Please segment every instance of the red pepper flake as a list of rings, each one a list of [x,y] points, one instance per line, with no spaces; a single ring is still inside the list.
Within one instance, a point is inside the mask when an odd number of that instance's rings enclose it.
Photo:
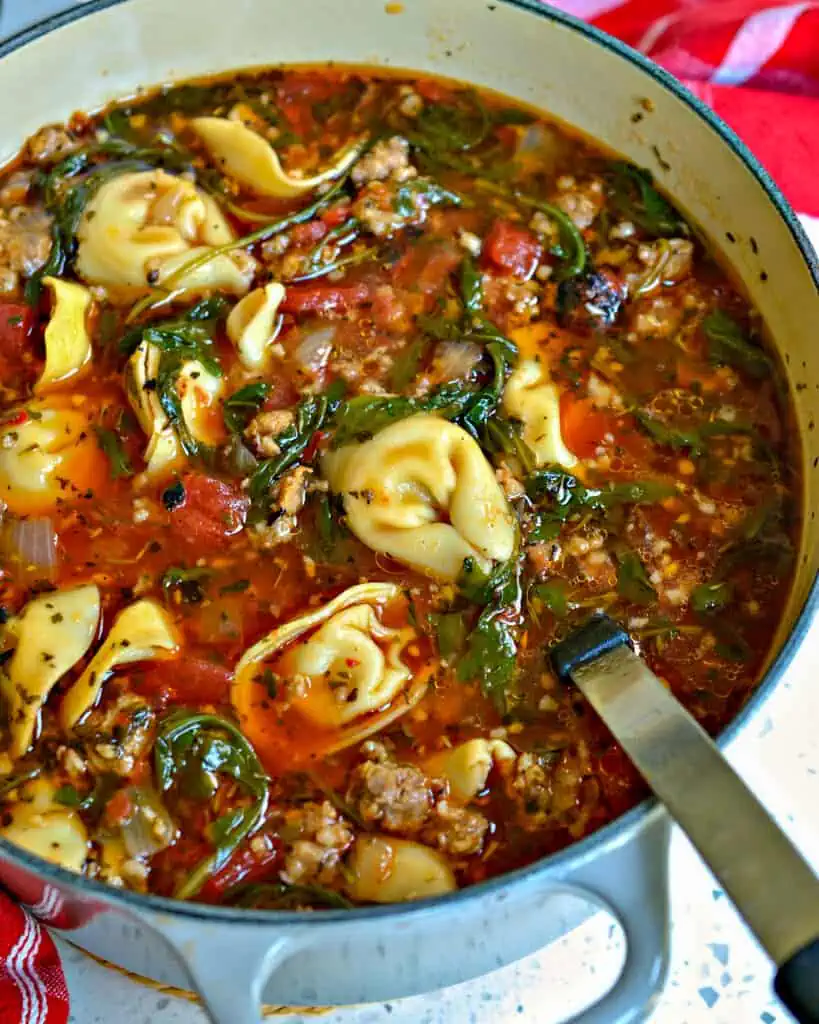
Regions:
[[[345,661],[346,665],[351,668],[356,667],[360,665],[360,661],[358,659],[350,658],[346,658]]]
[[[29,415],[25,410],[21,410],[12,416],[2,421],[2,427],[19,426],[25,423],[29,420]]]

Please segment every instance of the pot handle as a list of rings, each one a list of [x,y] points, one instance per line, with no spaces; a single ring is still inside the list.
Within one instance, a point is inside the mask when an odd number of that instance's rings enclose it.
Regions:
[[[571,873],[570,886],[576,893],[608,911],[620,922],[626,937],[626,958],[621,974],[610,990],[596,1003],[571,1019],[571,1024],[637,1024],[646,1020],[666,981],[669,963],[669,925],[668,854],[670,820],[661,811],[642,833],[626,838],[604,858],[594,859]]]
[[[271,937],[268,926],[249,926],[241,931],[226,932],[218,923],[203,920],[187,921],[156,920],[150,919],[150,925],[170,946],[189,977],[192,989],[200,996],[204,1010],[212,1024],[260,1024],[263,989],[271,973],[304,943],[299,932]]]

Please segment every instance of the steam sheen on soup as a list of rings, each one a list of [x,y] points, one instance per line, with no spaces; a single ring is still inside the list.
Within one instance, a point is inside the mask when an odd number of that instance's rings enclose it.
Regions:
[[[0,834],[54,862],[116,886],[207,902],[270,908],[322,908],[410,900],[470,885],[565,847],[617,816],[645,795],[633,769],[579,693],[558,683],[549,666],[549,646],[600,608],[623,622],[654,671],[712,733],[733,716],[756,682],[789,586],[798,509],[786,392],[776,364],[760,342],[761,324],[702,238],[652,183],[651,176],[507,99],[431,77],[380,77],[369,69],[298,68],[175,86],[38,132],[0,179],[0,594],[2,621]]]

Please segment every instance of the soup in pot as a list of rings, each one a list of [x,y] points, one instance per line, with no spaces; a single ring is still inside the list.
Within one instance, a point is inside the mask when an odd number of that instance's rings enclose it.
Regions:
[[[435,896],[529,863],[588,835],[646,795],[632,767],[580,694],[558,682],[549,666],[549,647],[598,609],[618,618],[661,679],[712,734],[732,717],[756,684],[790,584],[798,524],[796,446],[782,374],[761,341],[762,325],[706,241],[641,170],[512,101],[446,80],[352,68],[291,68],[172,86],[38,132],[0,179],[0,557],[2,740],[0,835],[56,863],[118,887],[212,903],[265,908],[345,907]]]

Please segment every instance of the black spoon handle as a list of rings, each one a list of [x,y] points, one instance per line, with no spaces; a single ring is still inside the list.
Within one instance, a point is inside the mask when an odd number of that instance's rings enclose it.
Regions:
[[[576,684],[606,724],[643,777],[693,843],[779,969],[776,981],[776,993],[801,1024],[819,1024],[819,880],[701,727],[630,647],[628,635],[606,616],[597,616],[552,651],[552,662],[559,676]]]

